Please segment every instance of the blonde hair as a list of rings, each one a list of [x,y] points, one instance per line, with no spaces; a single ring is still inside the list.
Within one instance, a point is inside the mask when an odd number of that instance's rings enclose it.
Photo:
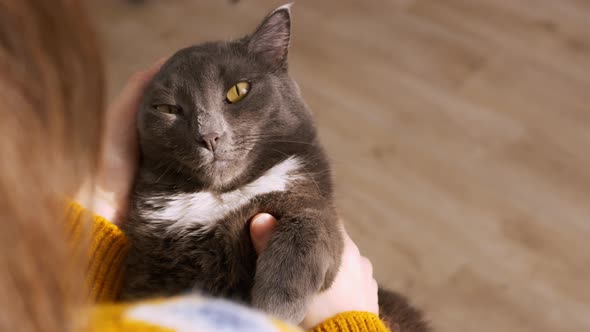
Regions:
[[[80,302],[84,289],[82,265],[74,266],[66,232],[64,199],[78,190],[81,183],[96,173],[100,148],[103,112],[103,87],[102,66],[96,39],[78,0],[0,0],[0,255],[0,331],[69,331],[71,310]]]

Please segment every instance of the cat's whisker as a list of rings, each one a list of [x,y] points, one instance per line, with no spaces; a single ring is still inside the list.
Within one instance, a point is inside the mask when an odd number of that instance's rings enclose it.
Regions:
[[[237,138],[241,139],[241,142],[245,142],[254,141],[256,142],[263,141],[263,139],[269,139],[270,137],[270,140],[265,140],[265,142],[270,143],[290,143],[299,144],[314,145],[314,143],[310,142],[291,140],[281,139],[281,137],[280,136],[272,135],[274,136],[269,136],[265,137],[261,136],[259,137],[251,136],[253,137],[245,136],[240,136]],[[275,138],[280,138],[278,139],[273,139]]]
[[[300,144],[309,145],[313,146],[314,144],[312,143],[300,141],[282,140],[272,140],[270,141],[266,141],[269,143],[287,143]]]
[[[288,140],[278,139],[280,140],[273,139],[271,140],[265,140],[265,143],[286,143],[299,144],[310,145],[314,145],[314,143],[301,141]],[[257,143],[258,142],[263,141],[263,139],[256,138],[258,139],[244,139],[240,141],[240,144],[249,142],[253,142]]]
[[[312,174],[306,169],[305,165],[303,165],[302,169],[304,173],[306,173],[310,179],[314,184],[317,190],[318,195],[323,198],[324,198],[317,182]],[[276,149],[271,149],[274,151],[278,152],[283,155],[289,158],[291,156],[281,151]]]
[[[281,138],[284,136],[278,135],[264,135],[252,134],[250,135],[245,135],[237,136],[237,138],[253,139],[251,138],[257,139],[266,138],[264,139],[273,138]]]
[[[173,164],[173,163],[169,162],[171,163],[167,163],[167,165],[164,171],[156,180],[156,181],[154,182],[159,183],[162,178],[167,174]]]

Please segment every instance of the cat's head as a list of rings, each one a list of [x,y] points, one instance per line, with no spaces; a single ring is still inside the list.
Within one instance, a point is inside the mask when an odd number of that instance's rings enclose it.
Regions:
[[[269,14],[252,34],[238,40],[226,42],[211,42],[180,50],[165,63],[148,87],[140,109],[138,122],[142,152],[145,159],[164,168],[183,172],[210,188],[219,189],[229,184],[263,158],[288,154],[298,145],[288,144],[297,140],[300,146],[314,139],[315,135],[310,114],[301,98],[298,87],[287,73],[287,59],[291,26],[290,5],[280,7]]]

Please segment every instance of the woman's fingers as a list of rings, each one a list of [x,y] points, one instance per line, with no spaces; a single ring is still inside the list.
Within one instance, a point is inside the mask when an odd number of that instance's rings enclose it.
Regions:
[[[138,72],[130,78],[119,95],[107,110],[106,118],[105,147],[106,151],[110,154],[104,157],[111,158],[123,158],[129,155],[131,159],[136,159],[137,149],[137,145],[136,114],[138,110],[141,97],[146,86],[159,69],[166,59],[160,59],[149,68],[145,70]]]
[[[362,311],[378,314],[379,310],[378,305],[378,286],[373,276],[373,266],[369,259],[361,255],[357,246],[352,240],[343,229],[344,247],[341,264],[335,279],[329,289],[315,295],[308,307],[308,312],[301,325],[305,329],[310,329],[329,318],[341,313],[351,311]]]
[[[140,71],[132,75],[130,79],[129,79],[118,97],[110,108],[110,115],[114,117],[127,116],[135,116],[135,112],[137,111],[137,106],[146,86],[153,77],[159,70],[162,65],[166,60],[166,58],[162,58],[149,67],[148,69]]]
[[[260,255],[267,246],[269,240],[276,226],[277,221],[274,217],[266,213],[262,213],[255,216],[252,220],[250,227],[250,231],[251,239],[257,255]]]
[[[123,223],[129,200],[129,196],[134,179],[139,155],[136,122],[136,116],[141,98],[147,85],[160,68],[165,59],[156,62],[149,68],[135,74],[130,78],[121,92],[106,111],[105,125],[103,139],[103,148],[98,176],[95,186],[91,192],[95,192],[93,206],[96,213],[115,223]]]

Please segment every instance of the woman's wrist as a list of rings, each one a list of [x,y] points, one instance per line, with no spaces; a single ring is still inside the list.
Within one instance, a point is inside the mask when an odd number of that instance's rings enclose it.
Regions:
[[[116,193],[104,189],[100,186],[97,186],[91,183],[85,183],[74,197],[74,200],[82,206],[97,215],[98,215],[114,224],[118,224],[126,209],[126,207],[123,203],[126,199],[119,197]]]
[[[122,202],[126,200],[119,198],[115,193],[107,191],[99,187],[96,190],[94,195],[95,199],[93,201],[92,209],[95,214],[99,215],[109,221],[115,224],[119,224],[122,216],[122,211],[125,211],[124,206],[122,206]]]

